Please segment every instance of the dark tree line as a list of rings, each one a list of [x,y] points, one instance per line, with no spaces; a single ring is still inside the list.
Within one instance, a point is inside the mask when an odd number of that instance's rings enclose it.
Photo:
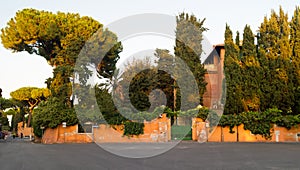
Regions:
[[[251,111],[265,111],[270,108],[277,108],[283,111],[282,114],[291,114],[295,115],[300,113],[300,97],[300,38],[300,10],[297,6],[291,20],[289,20],[287,15],[280,7],[279,14],[272,10],[271,17],[265,17],[256,34],[251,30],[250,26],[246,25],[243,33],[242,42],[240,42],[238,33],[234,43],[233,36],[229,26],[226,26],[225,37],[225,60],[224,67],[226,78],[227,94],[224,114],[233,114]]]

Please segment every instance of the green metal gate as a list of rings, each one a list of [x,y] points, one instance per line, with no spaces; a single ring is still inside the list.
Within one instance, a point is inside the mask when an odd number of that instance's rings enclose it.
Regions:
[[[172,125],[171,128],[171,139],[174,140],[192,140],[192,132],[191,125]]]

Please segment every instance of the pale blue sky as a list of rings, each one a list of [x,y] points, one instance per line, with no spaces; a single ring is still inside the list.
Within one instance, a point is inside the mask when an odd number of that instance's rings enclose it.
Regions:
[[[171,15],[175,15],[183,11],[194,14],[199,18],[206,18],[205,26],[210,29],[205,35],[211,44],[216,44],[223,43],[225,25],[227,22],[235,33],[238,29],[241,33],[246,23],[255,31],[263,20],[263,17],[270,14],[271,9],[278,11],[280,4],[290,17],[296,6],[300,5],[299,0],[254,0],[250,1],[232,0],[225,1],[223,0],[215,0],[211,1],[203,0],[192,0],[188,1],[170,0],[125,0],[106,0],[54,0],[13,0],[2,2],[0,9],[0,27],[2,28],[6,25],[7,21],[15,15],[16,11],[26,8],[32,8],[56,12],[58,11],[78,13],[92,17],[105,25],[115,21],[123,17],[135,14],[150,13],[159,13]],[[30,86],[45,87],[44,83],[45,79],[52,76],[52,69],[42,57],[31,55],[24,52],[20,53],[12,53],[0,45],[0,88],[2,88],[4,97],[9,98],[9,92],[25,86]]]

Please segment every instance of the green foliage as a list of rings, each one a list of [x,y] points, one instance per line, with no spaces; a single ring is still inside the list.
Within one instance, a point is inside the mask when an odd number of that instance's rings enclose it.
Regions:
[[[300,85],[296,88],[295,89],[295,104],[292,108],[294,114],[300,114]]]
[[[139,73],[131,80],[129,90],[129,97],[131,102],[135,108],[141,111],[147,111],[145,110],[153,111],[153,109],[159,107],[166,102],[166,106],[173,108],[173,90],[172,85],[174,81],[173,80],[169,74],[162,70],[152,69],[147,69]]]
[[[7,117],[6,116],[2,116],[1,118],[0,116],[0,121],[3,127],[4,126],[9,126],[9,122]]]
[[[233,131],[234,126],[240,125],[239,124],[239,123],[238,119],[236,115],[231,115],[231,114],[229,115],[223,115],[220,120],[219,125],[223,127],[224,127],[228,126],[230,129],[230,133],[234,133],[236,131]]]
[[[299,115],[283,115],[282,117],[282,115],[276,119],[275,123],[279,126],[284,127],[288,129],[292,129],[290,128],[294,127],[298,126],[299,122],[300,124],[300,119]]]
[[[59,12],[55,14],[45,11],[41,11],[33,9],[24,9],[17,12],[14,18],[13,18],[8,22],[6,27],[1,30],[2,32],[1,37],[4,47],[17,52],[22,51],[26,51],[31,54],[34,53],[43,57],[53,66],[71,64],[75,64],[75,59],[85,42],[97,30],[103,26],[89,17],[82,17],[78,14],[66,13]]]
[[[275,11],[271,12],[270,18],[265,17],[264,20],[259,29],[258,46],[259,47],[258,54],[259,61],[262,68],[262,78],[260,82],[260,90],[262,91],[262,95],[260,96],[261,104],[260,109],[263,110],[270,108],[276,107],[281,110],[285,113],[289,113],[295,101],[294,98],[294,78],[299,79],[295,77],[294,73],[298,71],[292,65],[291,58],[292,52],[290,42],[290,30],[289,23],[287,15],[283,11],[281,7],[278,15]]]
[[[286,115],[276,108],[270,109],[265,110],[267,111],[261,112],[255,112],[251,111],[247,112],[243,112],[239,114],[233,114],[225,115],[225,114],[220,117],[217,113],[204,107],[196,109],[192,109],[184,112],[180,111],[181,112],[176,113],[177,116],[181,116],[190,118],[195,117],[203,119],[201,120],[206,120],[210,123],[210,127],[218,126],[226,127],[226,126],[230,128],[230,133],[234,133],[233,128],[242,124],[244,124],[244,130],[250,130],[252,134],[257,134],[261,135],[266,138],[271,138],[271,130],[274,124],[290,129],[300,124],[300,119],[299,115]],[[173,114],[175,113],[169,113],[169,114]]]
[[[199,95],[193,97],[188,95],[181,96],[181,100],[189,101],[189,106],[181,106],[182,110],[187,110],[196,107],[199,103],[199,101],[201,105],[203,101],[203,95],[206,89],[206,84],[204,76],[206,72],[203,64],[201,63],[199,55],[200,57],[203,52],[202,45],[203,36],[203,32],[209,30],[203,26],[205,19],[199,20],[193,15],[189,15],[185,13],[181,13],[176,18],[177,25],[176,26],[176,44],[174,48],[175,56],[181,59],[189,68],[195,78],[199,91]],[[179,78],[183,82],[188,82],[191,80],[185,80],[188,78],[182,72]],[[191,101],[191,98],[195,98],[195,101]],[[179,91],[176,92],[179,93]],[[187,90],[189,89],[184,89]]]
[[[242,113],[238,116],[241,117],[244,125],[244,129],[249,130],[254,134],[259,134],[267,138],[269,138],[272,136],[270,135],[273,121],[271,121],[275,118],[273,114],[276,114],[280,112],[278,111],[273,112],[268,110],[264,112],[252,112]]]
[[[164,111],[165,114],[166,112],[167,116],[168,117],[172,117],[177,116],[178,111],[177,113],[177,111],[172,111],[172,109],[168,107],[166,107]]]
[[[227,25],[226,24],[225,37],[225,50],[224,65],[224,69],[226,81],[225,80],[226,86],[226,101],[224,110],[224,114],[232,114],[237,113],[243,111],[243,108],[241,100],[242,98],[242,88],[241,81],[242,83],[241,65],[239,57],[240,56],[240,52],[239,45],[235,44],[233,40],[233,36],[229,26]]]
[[[69,107],[71,107],[71,103],[70,99],[69,99],[72,93],[72,85],[70,81],[70,77],[72,77],[72,73],[73,67],[70,65],[58,65],[60,66],[56,66],[53,71],[53,78],[48,78],[45,83],[47,83],[47,87],[51,90],[52,96],[55,97],[59,98],[62,102],[66,103]]]
[[[300,8],[298,7],[295,8],[294,14],[290,23],[290,42],[292,53],[291,58],[292,70],[293,70],[291,74],[293,74],[294,90],[294,100],[295,102],[293,107],[292,105],[292,110],[294,114],[300,114],[300,68]]]
[[[144,133],[144,123],[135,122],[129,121],[128,121],[124,123],[124,134],[122,135],[130,136],[135,135],[139,135]]]
[[[207,108],[202,108],[197,111],[199,111],[197,115],[194,117],[201,118],[202,120],[206,120],[209,113],[209,109]]]
[[[224,110],[224,114],[237,114],[243,112],[264,112],[270,108],[276,108],[281,109],[284,115],[295,115],[299,114],[300,74],[300,62],[299,58],[300,54],[300,39],[299,35],[300,27],[299,7],[297,7],[290,22],[286,13],[280,8],[279,12],[272,11],[270,17],[265,17],[259,28],[257,36],[254,36],[250,26],[246,25],[243,34],[243,42],[240,46],[238,35],[234,44],[232,32],[227,24],[225,34],[225,49],[224,68],[226,80],[226,102]],[[255,37],[257,40],[257,44],[255,44]]]
[[[109,93],[108,89],[104,89],[97,87],[95,87],[95,92],[97,103],[99,107],[101,114],[101,115],[107,123],[111,125],[120,125],[124,123],[127,119],[119,113],[114,104],[114,102],[112,98],[111,93]],[[101,116],[100,115],[98,112],[99,116]]]
[[[144,120],[149,121],[154,120],[152,119],[158,118],[163,112],[164,114],[165,107],[156,107],[153,112],[148,112],[146,111],[135,113],[132,112],[131,109],[125,108],[120,108],[120,110],[119,111],[123,114],[121,115],[126,116],[127,119],[132,120],[139,122],[143,122]]]
[[[22,87],[10,93],[11,97],[15,100],[25,103],[29,108],[29,115],[27,125],[29,127],[31,126],[31,122],[32,112],[35,107],[42,101],[47,99],[51,94],[50,90],[49,90],[46,88],[28,87]]]
[[[127,114],[126,118],[139,121],[140,122],[144,120],[151,120],[157,116],[155,108],[158,108],[164,101],[166,96],[166,104],[165,113],[174,118],[178,113],[170,111],[180,107],[180,100],[189,101],[189,106],[196,107],[199,102],[202,102],[202,96],[206,88],[206,83],[204,80],[204,75],[206,71],[201,63],[199,56],[203,53],[201,43],[203,39],[202,33],[208,29],[203,27],[204,20],[200,21],[194,16],[190,16],[187,14],[182,13],[177,18],[175,55],[186,63],[196,79],[199,90],[199,95],[193,96],[188,95],[181,99],[180,91],[171,75],[159,68],[164,67],[174,67],[173,62],[174,56],[170,55],[168,50],[157,49],[155,55],[158,59],[157,63],[157,67],[152,66],[151,61],[149,60],[140,61],[136,60],[132,63],[128,64],[122,76],[122,80],[119,82],[120,86],[116,87],[115,95],[118,95],[120,101],[117,101],[122,110],[121,112]],[[111,122],[110,120],[121,120],[119,114],[108,95],[105,100],[100,100],[101,96],[99,94],[99,99],[97,99],[101,111],[106,121]],[[188,76],[181,75],[182,82],[187,82],[190,80],[183,80]],[[109,104],[105,106],[100,102],[107,100]],[[123,92],[129,92],[128,96],[119,95]],[[183,110],[187,110],[192,107],[182,106]],[[134,108],[127,107],[128,102],[132,104]],[[134,113],[134,109],[141,112]],[[112,110],[109,112],[105,111],[107,110]],[[135,73],[139,73],[136,76]],[[176,99],[176,104],[174,103]],[[119,119],[114,119],[115,117]]]
[[[34,135],[38,137],[42,137],[43,133],[42,135],[43,132],[41,128],[37,123],[36,125],[33,121],[33,127],[32,125],[33,129]]]
[[[14,109],[10,109],[4,112],[6,116],[7,115],[13,115],[17,114],[17,111]]]
[[[130,110],[146,111],[152,112],[156,108],[166,103],[169,108],[173,108],[173,103],[174,99],[173,92],[173,87],[174,81],[168,73],[162,70],[157,67],[152,66],[149,57],[144,60],[134,60],[130,63],[127,64],[125,69],[118,84],[120,85],[116,88],[115,95],[117,95],[120,100],[118,104],[122,107],[127,108]],[[128,103],[130,103],[134,106],[132,108],[128,108]],[[128,95],[123,95],[127,92],[129,92]],[[159,57],[157,53],[157,57]],[[134,112],[130,111],[128,112]]]
[[[53,77],[47,80],[47,84],[52,93],[52,96],[58,98],[70,107],[72,107],[73,101],[69,100],[72,93],[70,77],[73,77],[73,70],[78,56],[85,44],[87,48],[91,46],[96,48],[90,48],[89,52],[83,58],[84,62],[81,68],[87,68],[87,64],[91,64],[96,67],[100,75],[105,75],[106,78],[112,75],[116,63],[119,58],[118,54],[122,49],[121,43],[117,41],[116,35],[107,29],[104,29],[102,24],[89,17],[82,17],[78,14],[67,13],[59,12],[55,14],[50,12],[31,9],[24,9],[17,12],[14,18],[13,18],[8,22],[6,27],[1,30],[2,32],[1,37],[3,46],[14,51],[15,52],[26,51],[31,54],[34,53],[45,58],[50,65],[54,66]],[[107,52],[104,59],[100,64],[99,57],[99,52]],[[79,79],[82,81],[86,81],[86,77]],[[94,33],[92,40],[89,40]]]
[[[131,109],[127,107],[121,108],[118,111],[115,107],[114,103],[112,99],[111,93],[109,93],[108,89],[102,89],[98,87],[95,88],[97,103],[98,103],[101,114],[97,113],[93,115],[95,119],[93,120],[97,120],[97,116],[101,116],[101,120],[104,121],[110,125],[114,126],[115,125],[120,125],[124,124],[125,129],[124,130],[124,135],[136,135],[143,134],[143,130],[144,126],[143,121],[145,120],[150,121],[158,117],[165,109],[164,107],[158,107],[153,110],[153,112],[143,112],[133,113]],[[131,120],[136,121],[134,122],[128,121],[128,119]],[[85,118],[89,115],[84,115]],[[81,117],[80,120],[82,120]],[[122,114],[119,113],[121,112]]]
[[[74,110],[72,108],[73,101],[69,100],[72,93],[72,85],[69,78],[73,76],[73,72],[77,57],[84,46],[93,50],[88,50],[87,55],[81,56],[84,63],[81,68],[86,69],[89,64],[96,67],[99,75],[105,78],[111,77],[120,53],[122,49],[121,43],[117,41],[117,36],[107,29],[104,29],[102,25],[90,17],[82,17],[78,14],[65,13],[59,12],[56,14],[50,12],[31,9],[25,9],[17,12],[15,17],[10,20],[2,31],[1,37],[3,46],[15,52],[26,51],[31,54],[34,53],[45,58],[50,65],[54,67],[53,78],[49,78],[46,82],[48,87],[51,91],[52,97],[49,101],[41,103],[36,111],[34,125],[35,131],[38,133],[40,126],[54,128],[63,121],[66,121],[68,125],[76,124],[77,120]],[[33,109],[40,101],[36,100],[40,93],[29,94],[30,89],[25,89],[26,94],[21,97],[15,93],[11,95],[19,100],[26,100],[30,106],[30,116]],[[95,117],[95,113],[90,113],[85,117],[89,120],[96,120],[98,123],[103,118]],[[106,52],[104,59],[100,62],[98,58],[100,52]],[[81,78],[80,82],[86,83],[88,75]],[[43,93],[42,97],[47,97]],[[89,38],[96,33],[91,39]],[[81,73],[78,69],[76,72]],[[97,48],[89,48],[91,47],[99,47]]]
[[[144,120],[149,121],[159,117],[163,112],[169,110],[169,113],[172,113],[171,109],[163,106],[159,107],[157,107],[151,112],[143,111],[135,113],[132,109],[133,108],[125,107],[121,107],[117,110],[112,99],[111,93],[110,93],[108,89],[107,89],[96,87],[95,90],[96,97],[97,101],[101,114],[99,113],[94,115],[94,117],[101,115],[104,121],[110,125],[114,126],[115,125],[124,125],[125,126],[124,135],[138,135],[143,133],[144,124],[143,126],[143,124]],[[84,115],[85,117],[88,115]],[[128,121],[131,120],[133,121]]]
[[[13,115],[12,120],[12,124],[11,122],[13,132],[17,132],[18,128],[16,127],[18,127],[18,123],[23,121],[24,119],[24,117],[25,113],[23,109],[18,109],[20,110],[14,111],[15,113]]]
[[[89,17],[82,17],[78,14],[66,13],[59,12],[56,14],[50,12],[31,9],[25,9],[17,12],[15,17],[10,20],[2,31],[1,37],[3,46],[16,52],[25,51],[31,54],[34,53],[45,58],[50,65],[54,67],[53,78],[49,78],[46,82],[48,87],[51,91],[52,97],[49,101],[41,103],[36,111],[34,123],[34,127],[37,134],[41,126],[53,128],[60,124],[61,122],[66,121],[68,126],[77,123],[76,115],[72,107],[73,101],[69,100],[72,93],[72,85],[69,78],[73,76],[74,67],[79,53],[84,45],[88,47],[93,46],[95,50],[89,50],[89,53],[83,57],[84,62],[82,68],[86,69],[87,64],[91,64],[97,68],[99,75],[107,78],[111,77],[116,63],[119,58],[118,54],[122,49],[121,43],[117,41],[116,35],[103,27],[100,23]],[[36,95],[31,98],[21,98],[28,100],[30,105],[30,113],[37,104],[37,100],[35,100],[39,93],[35,93]],[[99,52],[107,52],[101,63],[98,59]],[[91,114],[88,119],[93,120],[100,121],[102,118],[96,118]],[[86,42],[95,32],[96,34],[91,41]],[[84,77],[79,80],[84,83],[88,77]]]
[[[98,124],[106,122],[105,121],[105,120],[103,116],[95,110],[93,109],[88,109],[78,108],[80,107],[75,105],[75,109],[77,114],[77,118],[78,118],[80,122],[93,122]]]
[[[35,131],[33,132],[37,135],[40,134],[40,130],[38,130],[42,127],[49,128],[55,128],[63,122],[67,122],[67,126],[73,125],[78,123],[78,120],[74,109],[68,107],[57,98],[53,97],[52,97],[45,101],[44,101],[40,103],[38,108],[34,110],[33,119],[33,126]]]
[[[0,121],[2,129],[2,131],[5,130],[10,130],[9,123],[7,116],[7,113],[5,112],[3,112],[3,109],[2,111],[0,106]],[[0,98],[0,103],[1,101],[0,105],[2,102],[4,105],[8,103],[5,103],[8,101],[6,100],[1,97]]]
[[[262,77],[261,76],[261,69],[260,64],[258,61],[256,51],[256,47],[254,43],[254,35],[250,27],[251,26],[246,25],[244,29],[243,38],[243,43],[241,51],[241,63],[242,67],[241,74],[242,96],[241,101],[243,105],[243,109],[245,112],[252,111],[258,111],[260,106],[260,91],[259,84]]]
[[[51,94],[49,90],[45,88],[29,87],[23,87],[21,88],[16,90],[10,93],[11,97],[17,100],[22,101],[28,101],[31,105],[31,103],[35,103],[40,100],[45,99],[51,95],[49,94]]]
[[[179,101],[177,104],[177,109],[176,106],[176,99],[174,95],[176,88],[178,88],[176,82],[173,77],[177,75],[171,75],[165,72],[161,72],[163,71],[159,72],[158,71],[158,75],[157,79],[159,80],[156,80],[158,84],[158,88],[160,88],[164,93],[166,97],[167,101],[166,106],[172,110],[178,110],[179,106]],[[173,70],[174,68],[174,60],[175,56],[171,55],[168,50],[158,49],[156,49],[156,51],[155,56],[158,58],[157,65],[156,69],[157,68],[160,70]],[[179,92],[177,92],[177,95],[179,95]],[[180,97],[176,98],[179,99],[179,98]]]
[[[13,102],[11,100],[0,97],[0,112],[1,112],[6,109],[9,108],[10,108],[14,106]]]
[[[16,52],[22,51],[26,51],[31,54],[34,53],[45,58],[51,66],[55,66],[54,77],[51,81],[48,81],[49,85],[48,88],[51,89],[53,95],[57,97],[61,97],[66,101],[67,95],[71,93],[59,93],[62,89],[66,90],[66,82],[66,78],[62,78],[63,73],[56,73],[63,67],[74,66],[76,57],[84,43],[99,27],[99,23],[87,17],[81,17],[77,14],[65,13],[60,13],[54,14],[50,12],[31,9],[24,9],[16,13],[16,16],[9,21],[6,28],[2,29],[1,39],[4,47],[12,50]],[[68,73],[63,75],[70,77],[70,68]],[[69,87],[66,91],[70,91]]]
[[[300,123],[299,115],[294,116],[292,115],[284,115],[281,110],[279,110],[275,108],[276,109],[267,109],[266,111],[262,112],[253,112],[251,111],[247,112],[243,112],[239,114],[235,115],[222,115],[221,119],[220,120],[219,125],[223,127],[227,126],[230,127],[230,133],[234,133],[233,128],[242,124],[244,124],[244,129],[246,130],[250,130],[252,134],[257,134],[261,135],[266,138],[270,138],[271,136],[271,130],[273,126],[273,124],[284,127],[288,129],[289,129],[296,126]]]
[[[178,111],[176,114],[176,116],[180,117],[184,117],[190,119],[194,117],[201,118],[202,120],[206,120],[209,121],[210,127],[213,127],[218,125],[220,118],[220,117],[216,112],[205,107],[196,107],[198,108],[188,110],[186,111]]]

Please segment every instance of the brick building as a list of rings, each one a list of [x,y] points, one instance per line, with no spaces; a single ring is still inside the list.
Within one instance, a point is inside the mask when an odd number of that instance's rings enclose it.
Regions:
[[[225,53],[224,44],[220,44],[214,46],[213,50],[209,55],[204,62],[204,66],[207,71],[205,75],[205,79],[207,83],[208,83],[206,87],[206,91],[203,96],[203,103],[205,107],[216,109],[223,107],[223,105],[221,101],[222,93],[222,83],[225,76],[223,71],[224,65],[224,57]]]

